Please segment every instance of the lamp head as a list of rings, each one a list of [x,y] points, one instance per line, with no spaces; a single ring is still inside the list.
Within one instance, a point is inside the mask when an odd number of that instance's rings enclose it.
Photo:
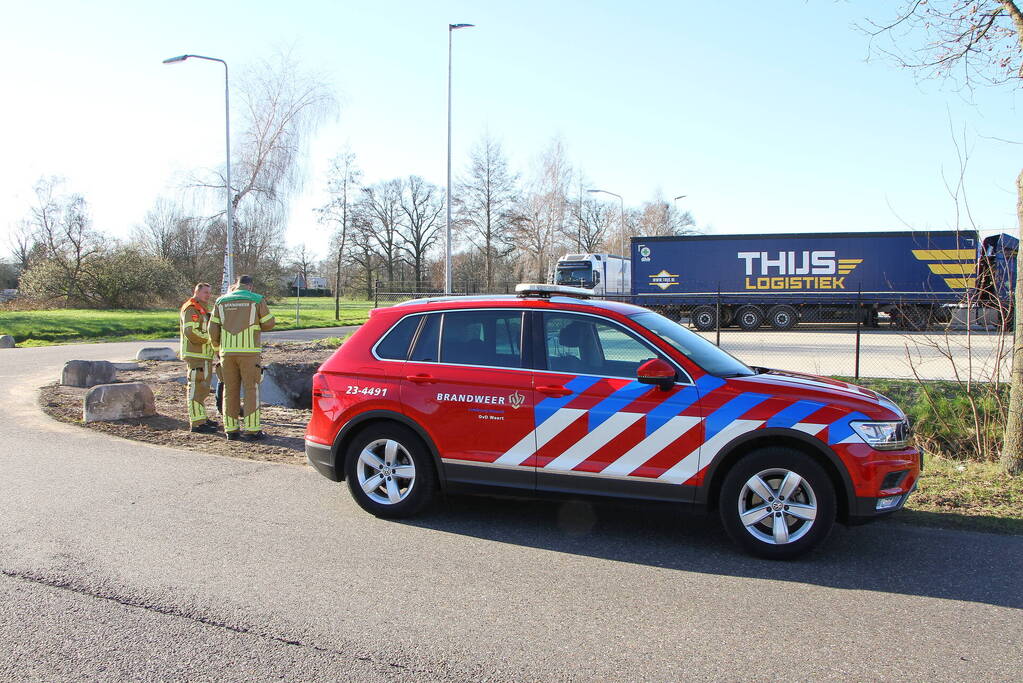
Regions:
[[[449,31],[464,28],[472,27],[475,25],[464,23],[458,24],[449,24]]]
[[[168,64],[182,62],[189,58],[191,56],[186,54],[187,55],[182,55],[166,59],[161,63]]]

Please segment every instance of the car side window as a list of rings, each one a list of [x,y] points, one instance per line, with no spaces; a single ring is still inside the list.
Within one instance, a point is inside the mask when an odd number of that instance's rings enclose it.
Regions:
[[[430,314],[425,320],[416,339],[414,348],[411,355],[410,360],[420,362],[434,362],[438,361],[440,322],[441,318],[440,314]]]
[[[376,348],[376,355],[383,359],[400,360],[404,361],[408,356],[413,337],[422,319],[420,315],[414,315],[404,318],[392,327],[378,344]]]
[[[625,329],[596,317],[556,313],[544,313],[543,318],[547,365],[548,370],[577,374],[587,374],[629,378],[635,378],[638,367],[645,361],[662,356]]]
[[[484,311],[475,310],[445,312],[441,342],[441,361],[445,363],[514,368],[522,367],[521,341],[522,329],[522,312],[505,310]]]

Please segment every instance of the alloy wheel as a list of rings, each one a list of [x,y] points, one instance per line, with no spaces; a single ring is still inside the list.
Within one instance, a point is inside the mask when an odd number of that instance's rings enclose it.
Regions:
[[[759,472],[748,479],[739,494],[738,505],[739,518],[748,533],[762,542],[774,545],[783,545],[797,541],[808,533],[813,526],[817,515],[817,498],[810,484],[796,472],[782,468],[771,468]]]
[[[359,454],[356,470],[359,485],[368,498],[381,505],[393,505],[405,500],[412,491],[416,480],[416,468],[410,453],[398,442],[392,439],[377,439],[367,444]]]

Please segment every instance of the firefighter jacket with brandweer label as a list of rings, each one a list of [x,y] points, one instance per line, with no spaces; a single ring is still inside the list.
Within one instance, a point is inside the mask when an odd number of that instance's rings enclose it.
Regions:
[[[261,332],[274,328],[275,320],[262,295],[243,289],[238,289],[219,298],[214,307],[209,327],[210,337],[214,346],[218,347],[222,356],[234,354],[259,354],[261,350]]]
[[[180,312],[180,334],[181,338],[179,356],[182,360],[192,359],[207,360],[214,358],[214,349],[209,336],[210,312],[195,298],[191,298],[182,305]]]

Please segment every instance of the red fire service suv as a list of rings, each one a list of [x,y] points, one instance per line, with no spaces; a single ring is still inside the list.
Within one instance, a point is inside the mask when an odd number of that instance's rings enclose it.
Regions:
[[[923,456],[909,444],[909,425],[903,412],[883,395],[839,381],[791,372],[750,367],[670,319],[635,305],[585,299],[589,291],[550,285],[518,285],[518,295],[421,299],[376,311],[319,370],[313,382],[313,414],[307,429],[306,452],[311,465],[332,481],[346,480],[354,498],[367,511],[382,517],[407,517],[420,511],[440,489],[482,491],[499,487],[542,493],[586,494],[663,501],[717,510],[728,533],[743,549],[768,558],[793,558],[823,541],[836,519],[851,524],[899,510],[916,485]]]

